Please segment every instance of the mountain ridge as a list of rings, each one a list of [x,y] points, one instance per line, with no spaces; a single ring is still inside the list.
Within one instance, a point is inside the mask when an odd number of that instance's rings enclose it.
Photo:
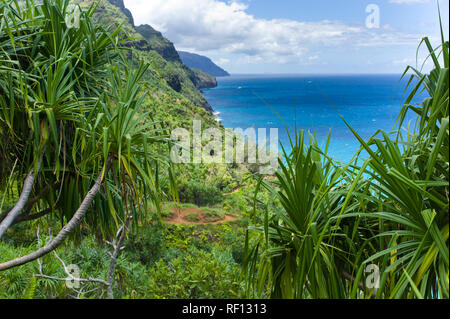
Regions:
[[[230,76],[230,74],[222,68],[216,64],[208,57],[201,55],[179,50],[178,52],[179,56],[185,65],[186,64],[189,68],[199,69],[207,74],[211,76],[217,77],[226,76]]]
[[[161,31],[158,31],[148,24],[142,24],[138,26],[135,26],[133,17],[130,11],[125,6],[123,0],[109,0],[111,4],[116,6],[127,16],[132,27],[147,41],[149,45],[148,49],[154,50],[160,54],[165,60],[172,62],[177,62],[185,65],[192,70],[186,70],[191,80],[199,89],[210,88],[217,86],[216,76],[227,76],[230,74],[215,64],[208,57],[182,51],[177,51],[173,43],[162,35]],[[208,78],[205,74],[209,75],[215,79]],[[187,59],[185,60],[181,57],[181,53]]]
[[[106,26],[113,25],[122,25],[122,30],[121,37],[128,40],[125,45],[130,49],[127,53],[128,58],[136,61],[141,60],[155,66],[155,67],[148,70],[145,77],[148,85],[161,93],[180,98],[183,97],[190,101],[194,106],[202,108],[212,115],[213,110],[199,89],[207,88],[211,88],[217,85],[216,79],[199,70],[191,69],[182,62],[172,42],[163,37],[161,33],[155,30],[150,26],[136,27],[131,13],[125,6],[123,0],[108,0],[101,3],[98,7],[94,15],[97,22]],[[75,0],[76,3],[80,3],[81,7],[87,7],[93,2],[88,0]],[[137,31],[138,28],[144,35]]]
[[[162,33],[156,30],[148,24],[142,24],[134,27],[136,31],[144,37],[150,44],[152,49],[156,51],[164,58],[169,61],[173,61],[182,63],[182,61],[172,42],[164,37],[163,37]]]
[[[116,6],[120,8],[122,12],[126,15],[130,24],[134,27],[135,27],[134,20],[134,18],[130,10],[125,7],[124,2],[123,0],[109,0],[111,4]]]

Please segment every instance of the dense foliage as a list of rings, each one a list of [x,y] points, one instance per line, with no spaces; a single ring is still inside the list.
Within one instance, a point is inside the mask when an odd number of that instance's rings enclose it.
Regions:
[[[429,51],[428,57],[435,65],[429,75],[409,66],[404,73],[412,72],[408,85],[416,83],[406,101],[399,117],[397,130],[392,133],[378,131],[366,142],[348,125],[361,144],[361,150],[349,164],[337,163],[327,155],[327,146],[321,151],[316,140],[310,135],[308,144],[302,131],[291,139],[292,152],[285,151],[274,183],[260,182],[272,195],[267,204],[263,226],[253,228],[261,234],[260,239],[248,252],[246,268],[249,294],[260,296],[266,293],[276,298],[449,298],[449,75],[449,43],[442,38],[441,46],[433,50],[428,37],[421,40]],[[429,96],[418,106],[409,105],[418,90],[426,90]],[[415,112],[419,116],[413,129],[403,121],[408,110]],[[379,270],[379,276],[373,277],[373,269]],[[272,207],[274,201],[280,203],[281,207]],[[363,149],[369,156],[359,155]]]
[[[293,132],[289,145],[284,145],[280,168],[273,176],[256,176],[256,167],[234,164],[192,164],[174,167],[168,158],[170,143],[168,132],[171,127],[192,128],[192,119],[201,119],[205,127],[222,127],[216,123],[196,86],[204,75],[189,69],[170,52],[171,44],[153,29],[136,31],[126,11],[107,2],[73,1],[81,6],[79,26],[73,27],[68,19],[73,12],[69,0],[19,1],[0,1],[0,298],[9,298],[153,298],[449,298],[449,120],[448,116],[449,70],[449,43],[442,38],[441,46],[433,50],[428,38],[422,40],[435,67],[428,75],[410,66],[403,76],[410,74],[409,92],[394,132],[378,131],[366,142],[349,126],[362,147],[349,164],[334,161],[311,134]],[[84,282],[75,290],[65,284],[66,264],[76,264],[81,270],[81,277],[97,279]],[[429,96],[421,105],[409,105],[418,90],[426,90]],[[407,112],[416,112],[418,120],[413,127],[404,122]],[[374,268],[379,270],[379,285],[370,285]]]

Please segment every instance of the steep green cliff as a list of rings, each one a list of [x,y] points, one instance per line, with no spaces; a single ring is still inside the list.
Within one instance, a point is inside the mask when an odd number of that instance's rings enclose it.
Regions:
[[[129,24],[130,23],[134,28],[134,19],[130,10],[127,9],[124,4],[123,0],[109,0],[111,4],[112,4],[120,8],[121,11],[127,16]]]
[[[147,25],[135,27],[133,17],[130,11],[126,9],[122,0],[110,0],[101,2],[96,11],[95,18],[98,22],[107,26],[118,24],[122,24],[123,30],[122,38],[131,39],[126,42],[126,46],[130,48],[129,58],[134,59],[138,58],[146,61],[155,66],[147,72],[146,77],[147,85],[151,88],[155,95],[161,94],[172,97],[176,100],[186,99],[191,102],[193,107],[201,107],[209,113],[213,110],[199,90],[203,88],[208,88],[216,86],[216,79],[198,70],[192,70],[184,64],[179,57],[174,45],[159,32]],[[73,3],[79,3],[83,7],[87,7],[93,1],[86,1],[74,0]]]
[[[136,31],[144,37],[150,45],[151,49],[157,51],[162,57],[168,61],[173,62],[178,62],[182,63],[182,62],[172,42],[162,36],[161,32],[156,30],[149,25],[146,24],[135,27]]]

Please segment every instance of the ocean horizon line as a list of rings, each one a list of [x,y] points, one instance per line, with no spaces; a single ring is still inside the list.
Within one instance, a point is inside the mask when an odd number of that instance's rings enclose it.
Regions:
[[[236,76],[391,76],[400,76],[403,74],[401,73],[230,73],[230,75],[226,76],[218,76],[215,78],[226,78]]]

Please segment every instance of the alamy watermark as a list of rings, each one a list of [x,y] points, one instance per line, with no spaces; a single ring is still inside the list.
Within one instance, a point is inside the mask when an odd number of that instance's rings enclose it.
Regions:
[[[181,128],[174,129],[171,133],[171,138],[175,143],[170,152],[171,160],[175,163],[192,163],[196,164],[203,163],[238,163],[259,164],[261,174],[270,174],[276,171],[278,167],[278,160],[279,156],[278,149],[279,142],[278,137],[278,128],[269,128],[269,136],[267,136],[267,128],[248,128],[244,130],[240,128],[233,129],[231,128],[222,129],[216,128],[208,128],[202,131],[202,122],[199,120],[194,120],[192,134],[187,129]]]
[[[366,266],[365,271],[366,274],[370,274],[366,277],[366,281],[365,283],[367,288],[370,289],[378,289],[380,285],[380,271],[378,266],[374,264],[370,264]]]
[[[376,4],[368,4],[366,8],[366,13],[368,13],[369,14],[366,19],[365,23],[367,28],[372,29],[376,28],[376,29],[380,28],[380,7]]]
[[[68,28],[73,28],[78,29],[80,26],[81,11],[79,6],[77,5],[71,4],[67,7],[66,12],[65,21]]]
[[[80,284],[80,278],[81,272],[80,268],[76,265],[75,264],[71,264],[66,267],[66,271],[68,272],[68,277],[66,277],[66,287],[70,289],[79,289],[81,285]]]

